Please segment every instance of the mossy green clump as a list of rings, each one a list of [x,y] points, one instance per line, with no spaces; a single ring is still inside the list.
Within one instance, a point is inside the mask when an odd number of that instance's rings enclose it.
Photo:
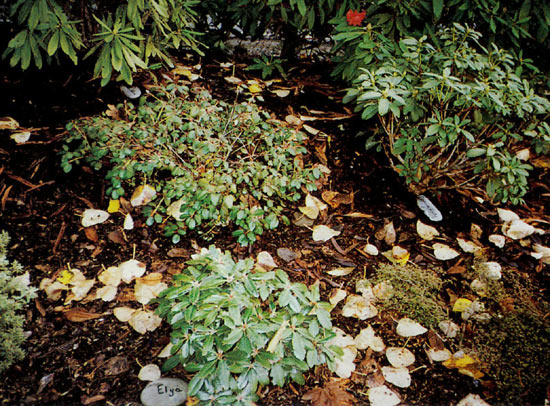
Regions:
[[[499,403],[512,405],[523,404],[543,405],[546,395],[546,389],[550,376],[550,322],[547,316],[550,311],[550,304],[534,295],[531,283],[528,279],[522,280],[518,272],[514,270],[506,270],[502,281],[492,281],[488,285],[486,302],[493,316],[487,325],[477,325],[477,331],[473,338],[476,350],[487,367],[488,376],[494,379],[497,386],[496,399]]]
[[[15,261],[10,262],[7,258],[7,249],[10,239],[6,231],[0,233],[0,373],[7,369],[10,365],[24,358],[24,352],[21,346],[24,340],[23,326],[24,318],[20,313],[23,308],[35,295],[35,289],[29,286],[29,277],[28,273],[24,273],[21,265]]]
[[[382,306],[386,309],[396,310],[404,316],[406,316],[430,328],[435,328],[442,321],[448,318],[445,304],[440,297],[440,293],[443,285],[443,281],[440,276],[442,271],[437,269],[427,269],[412,265],[382,264],[376,270],[375,274],[370,280],[375,284],[383,281],[390,283],[393,287],[393,296],[381,302]]]

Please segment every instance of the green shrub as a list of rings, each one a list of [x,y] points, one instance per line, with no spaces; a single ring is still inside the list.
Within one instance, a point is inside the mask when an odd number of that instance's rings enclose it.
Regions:
[[[87,51],[86,57],[96,53],[94,76],[102,78],[102,86],[108,83],[114,73],[119,74],[117,79],[132,83],[132,74],[139,68],[154,67],[152,61],[162,61],[171,65],[170,50],[188,47],[198,51],[197,33],[192,30],[195,21],[197,0],[128,0],[121,2],[112,2],[104,0],[85,2],[77,2],[65,0],[18,0],[11,6],[10,14],[19,30],[11,40],[3,56],[10,57],[10,65],[26,70],[33,60],[38,69],[42,67],[44,58],[47,64],[63,55],[68,56],[77,65],[80,54]]]
[[[366,13],[366,23],[371,24],[372,28],[396,42],[407,36],[418,38],[426,34],[432,42],[435,33],[443,26],[450,26],[454,23],[475,27],[489,42],[511,50],[518,55],[525,54],[538,57],[538,67],[548,71],[548,52],[550,48],[550,3],[545,0],[510,0],[506,1],[496,0],[471,1],[455,0],[404,0],[398,1],[371,0],[359,2]]]
[[[261,38],[268,29],[277,34],[283,39],[281,58],[289,60],[293,60],[308,35],[311,39],[322,40],[328,36],[332,30],[329,20],[338,16],[342,16],[349,8],[356,8],[358,0],[239,0],[230,2],[225,0],[208,0],[201,2],[202,17],[201,30],[207,31],[212,30],[212,26],[216,27],[211,39],[223,42],[231,32],[240,37],[249,36],[254,39]]]
[[[119,105],[119,113],[127,115],[117,120],[105,115],[76,121],[66,125],[69,133],[62,150],[62,167],[67,172],[76,164],[86,160],[95,170],[107,165],[108,194],[113,200],[125,195],[129,188],[146,182],[153,186],[162,196],[144,209],[148,225],[161,224],[166,235],[175,243],[191,229],[209,239],[218,228],[233,223],[236,227],[234,234],[242,245],[252,244],[265,230],[275,229],[281,221],[288,224],[290,220],[282,213],[286,203],[300,200],[302,188],[315,191],[315,180],[321,177],[321,169],[304,166],[302,155],[307,152],[303,146],[304,136],[279,123],[250,103],[229,105],[212,99],[205,91],[194,100],[187,99],[188,88],[172,84],[165,88],[152,89],[150,97],[141,99],[139,106],[129,105],[124,109]]]
[[[189,395],[198,398],[202,405],[254,405],[258,386],[272,383],[281,386],[291,379],[298,384],[304,384],[303,372],[315,366],[328,362],[330,366],[337,349],[329,348],[327,342],[335,336],[331,329],[330,304],[320,301],[318,285],[309,288],[300,283],[291,283],[286,273],[280,270],[266,272],[262,270],[252,271],[254,264],[251,259],[234,262],[229,252],[224,253],[212,246],[193,257],[181,274],[174,275],[173,285],[161,293],[157,312],[172,325],[171,342],[171,356],[162,368],[169,369],[181,364],[186,371],[196,373],[189,383]]]
[[[537,70],[527,60],[519,59],[494,45],[487,49],[482,46],[480,33],[455,23],[452,28],[444,28],[434,34],[435,42],[431,43],[424,37],[418,38],[408,37],[395,42],[370,28],[345,26],[335,38],[345,47],[346,63],[339,66],[339,73],[346,79],[354,81],[343,101],[354,102],[363,119],[378,117],[381,125],[376,132],[366,143],[370,146],[379,145],[389,158],[393,168],[401,175],[417,194],[429,189],[450,188],[464,189],[477,187],[485,182],[487,195],[495,201],[520,203],[528,189],[527,178],[532,167],[515,156],[514,151],[531,141],[537,153],[547,152],[550,144],[550,127],[545,123],[550,113],[550,100],[538,95],[527,78],[528,71]],[[360,70],[358,76],[353,69]]]
[[[260,58],[253,58],[253,64],[248,66],[246,70],[257,70],[261,71],[262,77],[264,79],[271,77],[276,70],[284,78],[286,78],[286,74],[283,67],[284,60],[278,58],[268,57],[264,55]]]
[[[369,280],[374,284],[385,282],[390,284],[393,288],[393,296],[381,301],[382,306],[389,310],[396,310],[401,314],[419,322],[429,328],[435,329],[441,321],[448,319],[447,308],[441,297],[443,282],[440,276],[441,270],[424,269],[414,265],[380,264],[373,275]]]
[[[24,352],[21,346],[24,341],[23,327],[24,317],[20,312],[24,307],[35,295],[35,289],[29,286],[29,277],[28,273],[22,274],[23,268],[18,262],[14,261],[10,262],[7,258],[7,249],[10,239],[7,233],[4,231],[0,233],[0,373],[7,369],[10,365],[24,358]]]

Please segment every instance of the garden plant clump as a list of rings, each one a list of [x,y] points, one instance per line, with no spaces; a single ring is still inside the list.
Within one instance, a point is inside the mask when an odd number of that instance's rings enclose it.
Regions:
[[[75,164],[87,163],[96,170],[107,166],[106,178],[110,183],[106,193],[114,200],[126,195],[130,188],[144,184],[152,185],[160,196],[143,209],[148,225],[159,224],[175,244],[189,231],[195,230],[206,238],[212,237],[217,228],[231,224],[235,226],[234,234],[241,245],[251,244],[266,230],[276,229],[280,222],[290,223],[283,212],[286,202],[295,202],[301,198],[302,190],[316,190],[316,181],[322,177],[321,168],[304,165],[303,156],[306,152],[303,134],[290,129],[249,103],[230,104],[214,100],[205,90],[192,100],[186,87],[171,84],[164,88],[158,87],[136,105],[119,106],[107,115],[79,120],[66,125],[69,135],[65,140],[62,155],[62,167],[68,173]]]
[[[337,29],[341,32],[335,36],[344,52],[344,57],[335,71],[353,83],[343,102],[354,102],[363,119],[378,118],[380,125],[367,142],[368,149],[375,146],[384,150],[392,166],[406,181],[417,194],[433,189],[456,189],[460,191],[471,189],[483,195],[483,183],[487,194],[493,201],[521,203],[528,190],[527,178],[533,166],[515,154],[519,149],[529,147],[537,154],[547,154],[550,150],[550,128],[546,122],[550,114],[550,100],[537,93],[537,81],[528,81],[538,70],[529,62],[493,45],[485,49],[480,34],[469,27],[455,23],[451,28],[443,28],[434,33],[431,40],[424,36],[419,38],[405,37],[397,41],[392,40],[370,27],[355,27],[342,22]]]
[[[544,0],[535,0],[511,2],[503,2],[499,0],[489,0],[468,2],[436,0],[430,1],[405,0],[393,2],[385,0],[356,1],[356,7],[350,6],[354,10],[362,10],[363,15],[373,27],[377,31],[394,40],[398,40],[406,36],[411,36],[418,38],[424,35],[432,36],[439,28],[456,23],[476,27],[490,42],[514,51],[519,54],[529,50],[534,50],[533,54],[541,59],[539,66],[543,67],[548,59],[547,52],[550,48],[550,4]]]
[[[401,315],[406,316],[428,327],[435,329],[440,322],[448,318],[445,304],[441,297],[444,282],[441,278],[441,269],[425,269],[415,265],[382,264],[377,267],[374,275],[370,279],[373,284],[384,283],[392,287],[392,296],[379,302],[385,309],[398,311]]]
[[[159,2],[152,0],[129,0],[121,2],[112,2],[101,0],[86,2],[77,2],[65,0],[17,0],[11,5],[8,18],[0,8],[0,19],[11,18],[17,27],[17,31],[4,52],[3,57],[10,57],[10,66],[20,66],[22,70],[28,69],[32,61],[40,70],[45,62],[50,63],[68,58],[76,65],[81,57],[87,58],[94,54],[96,59],[94,77],[101,78],[101,86],[106,85],[116,74],[118,79],[132,84],[132,75],[139,68],[154,68],[160,66],[159,61],[172,65],[171,51],[183,48],[190,48],[200,53],[198,35],[192,28],[195,22],[197,1],[191,0],[170,0]]]
[[[24,353],[22,346],[25,339],[23,329],[24,317],[21,312],[27,304],[35,295],[35,289],[29,286],[30,282],[28,273],[24,273],[21,265],[15,261],[10,262],[7,258],[7,250],[10,239],[6,231],[0,232],[0,372],[4,371],[12,364],[24,358]]]
[[[489,375],[494,378],[497,386],[498,401],[508,404],[542,404],[545,400],[537,397],[546,392],[547,376],[543,371],[550,371],[550,323],[547,318],[550,310],[550,305],[547,301],[536,298],[528,280],[524,280],[513,271],[504,272],[503,281],[488,281],[486,296],[483,300],[492,317],[487,323],[475,323],[475,334],[473,338],[473,346],[485,364]]]
[[[341,350],[327,343],[334,337],[330,316],[331,304],[320,301],[319,285],[308,287],[301,283],[291,283],[283,270],[266,271],[257,267],[253,270],[254,262],[249,259],[235,262],[229,253],[223,253],[213,246],[193,256],[181,274],[174,275],[173,285],[161,293],[157,312],[172,325],[171,342],[171,356],[164,365],[165,370],[182,364],[186,371],[196,373],[189,383],[189,396],[198,398],[200,405],[253,405],[257,397],[256,392],[259,386],[271,383],[282,386],[290,380],[300,384],[306,383],[302,373],[317,365],[328,363],[330,367]]]

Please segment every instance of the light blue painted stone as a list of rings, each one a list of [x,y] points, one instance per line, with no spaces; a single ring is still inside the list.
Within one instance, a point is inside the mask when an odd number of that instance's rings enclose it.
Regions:
[[[183,404],[187,398],[188,384],[181,379],[173,378],[162,378],[158,380],[150,383],[142,391],[140,399],[144,406],[178,406]]]

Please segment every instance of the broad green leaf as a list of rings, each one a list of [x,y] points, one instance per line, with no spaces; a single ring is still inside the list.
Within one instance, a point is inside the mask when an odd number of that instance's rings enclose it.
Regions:
[[[284,386],[285,382],[285,373],[283,368],[280,364],[276,364],[272,366],[270,374],[272,378],[272,382],[276,385],[280,387]]]
[[[475,158],[486,154],[486,149],[484,148],[473,148],[469,150],[468,150],[466,154],[468,158]]]
[[[21,67],[24,71],[25,70],[29,67],[31,59],[31,50],[29,41],[27,40],[28,41],[22,46],[20,51],[21,53]]]
[[[57,50],[59,46],[60,36],[60,35],[59,31],[55,31],[49,40],[47,49],[48,55],[52,56]]]
[[[297,0],[298,11],[303,18],[305,16],[307,11],[307,7],[305,3],[305,0]]]
[[[189,383],[188,392],[189,390],[188,396],[194,396],[198,393],[205,381],[205,380],[200,378],[199,379],[198,374],[193,377]]]
[[[232,345],[239,341],[242,337],[243,336],[243,332],[242,328],[239,327],[235,329],[231,331],[231,332],[228,336],[224,338],[224,343],[228,345]]]
[[[316,312],[317,319],[323,328],[331,329],[332,327],[331,319],[330,317],[330,313],[323,309],[317,307]]]
[[[390,101],[386,98],[380,98],[378,104],[378,114],[382,116],[383,116],[388,113],[388,112],[390,108]]]
[[[433,12],[434,16],[436,21],[439,20],[442,14],[443,9],[444,5],[444,0],[432,0]]]
[[[62,50],[65,54],[70,55],[69,43],[68,39],[63,31],[59,31],[59,42]]]
[[[297,359],[304,360],[306,355],[305,343],[303,338],[302,337],[298,332],[294,332],[292,335],[292,340],[293,352]]]

